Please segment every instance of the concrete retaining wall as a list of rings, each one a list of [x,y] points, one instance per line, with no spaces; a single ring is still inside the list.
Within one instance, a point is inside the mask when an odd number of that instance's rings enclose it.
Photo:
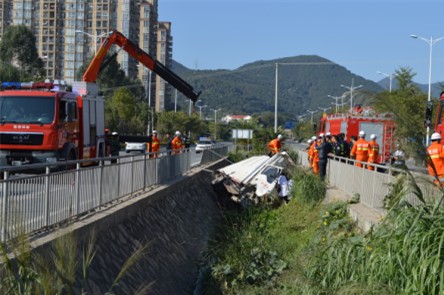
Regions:
[[[97,239],[96,244],[97,254],[91,265],[87,290],[88,294],[103,294],[107,292],[127,259],[139,245],[149,243],[148,254],[140,259],[115,290],[115,294],[134,294],[139,287],[152,283],[150,290],[147,294],[188,294],[192,291],[198,272],[198,263],[207,247],[209,236],[216,226],[221,215],[217,202],[217,197],[214,193],[211,186],[212,172],[207,169],[201,169],[172,183],[131,199],[115,207],[93,215],[93,216],[59,231],[58,235],[65,231],[74,233],[79,240],[85,240],[93,232],[97,232]],[[36,250],[48,254],[51,238],[47,237],[33,243]],[[227,163],[219,162],[212,170],[227,165]],[[79,263],[81,264],[81,251],[79,251]],[[80,266],[78,278],[82,278]]]

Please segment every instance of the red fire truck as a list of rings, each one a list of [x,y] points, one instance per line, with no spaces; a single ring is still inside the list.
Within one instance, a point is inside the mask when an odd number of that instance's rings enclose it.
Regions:
[[[377,141],[380,146],[380,163],[385,163],[390,161],[390,156],[395,147],[396,141],[394,136],[396,127],[393,115],[389,113],[379,114],[376,113],[373,108],[357,106],[350,112],[346,113],[328,114],[324,114],[320,123],[320,133],[324,133],[329,132],[333,135],[344,133],[348,142],[350,141],[351,136],[358,136],[360,130],[364,130],[367,136],[367,141],[371,133],[377,136]]]
[[[113,31],[105,40],[92,61],[81,82],[73,82],[73,92],[67,91],[65,86],[55,81],[50,83],[27,83],[5,82],[1,84],[3,91],[0,91],[0,166],[26,165],[36,163],[52,163],[60,161],[79,159],[91,159],[108,155],[109,148],[107,148],[105,139],[104,100],[99,94],[99,89],[95,82],[106,53],[112,44],[116,44],[165,80],[195,102],[200,94],[195,92],[192,87],[117,31]]]

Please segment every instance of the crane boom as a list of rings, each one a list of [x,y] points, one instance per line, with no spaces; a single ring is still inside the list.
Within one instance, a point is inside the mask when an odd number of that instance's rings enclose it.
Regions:
[[[97,52],[83,76],[83,82],[95,82],[100,71],[100,67],[111,45],[116,44],[124,50],[131,56],[155,73],[161,77],[167,82],[194,102],[198,100],[200,93],[194,91],[193,87],[161,63],[144,51],[138,46],[125,37],[125,36],[116,30],[113,30],[111,34],[106,38]]]

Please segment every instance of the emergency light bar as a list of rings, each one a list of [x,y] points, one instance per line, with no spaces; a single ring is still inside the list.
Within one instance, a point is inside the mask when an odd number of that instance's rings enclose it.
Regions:
[[[47,90],[54,88],[54,83],[50,82],[1,82],[0,87],[3,89],[49,89]]]

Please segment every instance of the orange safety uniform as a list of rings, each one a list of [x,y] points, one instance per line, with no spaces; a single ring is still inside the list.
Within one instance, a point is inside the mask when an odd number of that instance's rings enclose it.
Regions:
[[[149,157],[153,158],[153,157],[157,158],[160,150],[160,142],[157,136],[152,138],[151,149],[152,155]],[[149,151],[150,145],[150,143],[147,143],[148,147],[148,151]]]
[[[367,162],[368,158],[368,154],[369,144],[364,138],[360,137],[354,144],[350,154],[351,158],[356,157],[356,160],[364,162]],[[355,166],[359,167],[363,167],[363,164],[359,162],[356,162]]]
[[[314,149],[315,143],[315,141],[313,141],[308,149],[307,155],[308,153],[309,168],[312,168],[313,166],[313,159],[314,153],[315,147]]]
[[[379,155],[379,144],[375,141],[377,140],[372,140],[367,144],[369,144],[368,151],[368,162],[371,163],[377,164],[378,163]],[[368,165],[368,169],[370,170],[374,170],[375,167],[371,165]]]
[[[426,154],[427,153],[429,157],[427,162],[428,166],[428,170],[430,175],[440,177],[440,178],[444,176],[444,149],[443,145],[434,140],[426,150]],[[435,168],[436,172],[436,175],[435,173],[430,162],[431,161],[432,162]]]
[[[172,150],[172,154],[179,154],[181,149],[184,147],[184,146],[180,137],[181,136],[177,136],[175,137],[174,137],[171,143],[172,147],[171,145]]]
[[[318,144],[316,141],[313,145],[313,163],[312,161],[313,170],[314,174],[318,175],[319,173],[319,159],[318,150],[315,148]]]
[[[269,150],[272,155],[279,153],[281,149],[281,141],[279,139],[275,138],[276,139],[271,140],[268,145]]]

